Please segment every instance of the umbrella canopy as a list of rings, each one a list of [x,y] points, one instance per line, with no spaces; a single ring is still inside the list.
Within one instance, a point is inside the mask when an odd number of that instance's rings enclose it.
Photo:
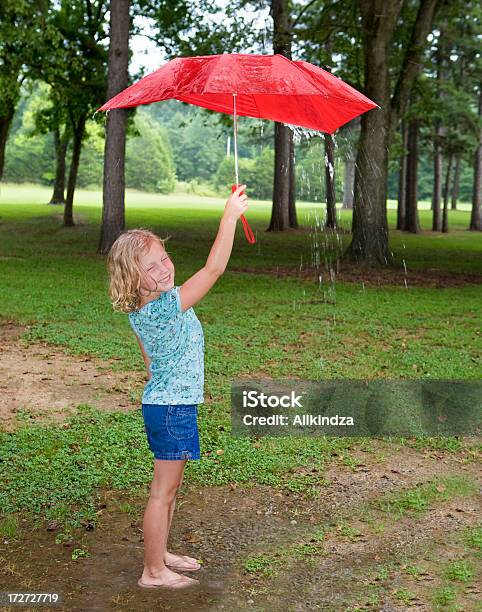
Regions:
[[[206,56],[175,58],[115,96],[98,109],[104,111],[116,108],[126,108],[160,101],[172,98],[223,113],[234,114],[232,94],[236,94],[236,113],[240,115],[277,121],[320,131],[331,134],[348,121],[378,105],[334,75],[307,62],[290,60],[282,55],[223,54]]]
[[[232,188],[233,192],[238,185],[237,130],[237,115],[266,119],[311,129],[331,134],[347,122],[378,105],[334,75],[305,61],[293,61],[280,54],[268,55],[244,54],[222,54],[216,55],[176,58],[119,93],[100,107],[97,111],[106,111],[117,108],[126,108],[149,104],[172,98],[219,112],[234,115],[234,148],[236,184]],[[245,217],[241,215],[246,237],[249,243],[256,242],[253,233]]]

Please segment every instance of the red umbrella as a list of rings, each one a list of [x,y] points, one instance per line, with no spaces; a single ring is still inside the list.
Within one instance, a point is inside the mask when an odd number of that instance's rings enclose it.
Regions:
[[[216,111],[234,115],[234,145],[236,184],[233,189],[239,184],[237,152],[237,115],[268,119],[332,134],[340,127],[354,118],[378,105],[334,75],[305,61],[293,61],[280,54],[270,55],[240,54],[223,54],[216,55],[176,58],[119,93],[98,109],[106,111],[117,108],[126,108],[148,104],[172,98]],[[254,244],[255,239],[247,220],[241,215],[247,240]]]

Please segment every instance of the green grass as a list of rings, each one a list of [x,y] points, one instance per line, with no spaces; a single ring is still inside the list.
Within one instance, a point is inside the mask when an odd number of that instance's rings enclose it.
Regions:
[[[267,555],[254,555],[245,560],[244,565],[244,569],[248,572],[252,574],[260,574],[260,575],[273,577],[275,575],[275,571],[274,566],[279,562],[276,558],[271,558]]]
[[[471,548],[477,549],[477,551],[482,551],[482,525],[481,527],[477,527],[467,530],[466,537],[466,541],[467,545]]]
[[[467,583],[471,581],[474,575],[474,569],[471,563],[464,559],[460,559],[448,563],[445,569],[445,577],[450,580],[456,582],[462,582]]]
[[[444,586],[435,590],[432,599],[436,610],[447,610],[446,606],[453,603],[453,606],[449,609],[454,612],[461,609],[460,607],[456,606],[455,602],[457,593],[453,587],[449,586]]]
[[[14,433],[0,432],[0,478],[2,485],[0,496],[0,513],[7,514],[29,510],[50,520],[58,520],[72,527],[79,527],[87,522],[95,523],[101,499],[97,493],[103,488],[144,492],[152,477],[152,464],[144,433],[141,411],[127,413],[99,411],[87,405],[79,405],[77,414],[69,418],[68,425],[60,427],[56,424],[40,426],[22,425]],[[265,453],[248,438],[232,438],[225,423],[225,431],[219,430],[214,421],[206,415],[200,420],[203,460],[189,463],[189,481],[204,485],[219,485],[234,482],[250,484],[260,483],[284,488],[284,474],[300,465],[312,465],[318,454],[329,457],[335,449],[348,448],[353,441],[333,438],[320,443],[316,440],[288,439],[280,440],[271,452]],[[220,447],[227,450],[221,457],[215,453]],[[4,530],[12,529],[11,523],[5,523]]]
[[[456,496],[468,496],[476,494],[478,490],[478,486],[471,478],[464,475],[451,475],[433,482],[424,483],[400,492],[393,493],[371,502],[372,506],[380,510],[385,513],[396,516],[401,516],[405,514],[425,512],[429,507],[431,503],[446,501]]]
[[[269,222],[270,204],[252,202],[247,216],[257,236],[257,245],[247,243],[240,223],[227,272],[195,308],[205,332],[205,399],[210,401],[199,406],[203,461],[189,463],[187,478],[209,485],[236,481],[285,486],[295,492],[309,491],[313,480],[289,475],[290,470],[301,465],[325,465],[335,451],[343,451],[345,465],[356,465],[349,452],[355,442],[349,438],[262,438],[255,447],[250,439],[230,436],[230,382],[239,375],[260,374],[276,378],[299,377],[305,379],[360,378],[480,378],[481,286],[472,285],[451,289],[389,287],[379,288],[339,282],[331,283],[232,272],[230,267],[281,265],[295,268],[313,256],[310,235],[264,232]],[[112,311],[108,298],[105,258],[96,254],[101,212],[99,192],[78,191],[74,210],[75,228],[63,228],[59,219],[61,208],[46,205],[51,191],[30,186],[0,186],[0,292],[3,297],[0,318],[28,324],[25,341],[41,340],[64,347],[67,354],[85,354],[115,360],[115,370],[138,370],[140,378],[144,376],[144,363],[126,316]],[[152,469],[139,414],[101,413],[84,406],[68,427],[28,425],[11,434],[1,434],[0,478],[5,482],[0,499],[0,511],[7,513],[28,509],[74,522],[95,519],[96,491],[102,487],[129,489],[147,484]],[[127,192],[127,227],[150,227],[162,237],[170,235],[167,246],[176,267],[176,286],[181,284],[206,262],[224,206],[224,200],[178,194],[167,196]],[[408,268],[434,267],[463,272],[480,271],[480,236],[466,230],[470,212],[462,210],[450,215],[451,234],[413,236],[393,231],[390,244],[399,262],[403,256]],[[298,209],[300,222],[321,210],[321,206],[302,202]],[[430,228],[430,210],[421,211],[422,227]],[[350,213],[342,211],[342,224],[349,226]],[[391,207],[388,220],[393,228],[396,211]],[[329,245],[325,255],[330,258],[336,249]],[[460,441],[454,441],[454,452],[460,449]],[[339,236],[347,244],[349,237]]]

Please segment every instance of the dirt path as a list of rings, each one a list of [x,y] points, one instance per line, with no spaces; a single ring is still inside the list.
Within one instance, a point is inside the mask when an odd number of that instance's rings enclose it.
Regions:
[[[15,429],[19,412],[23,409],[28,410],[28,418],[34,422],[53,421],[65,421],[79,404],[89,404],[94,407],[107,410],[130,410],[139,407],[134,395],[142,390],[144,383],[141,372],[116,372],[112,370],[112,360],[101,360],[92,358],[68,355],[61,349],[44,343],[28,343],[20,339],[21,334],[28,328],[12,323],[4,322],[0,326],[0,344],[2,348],[2,356],[0,364],[0,428],[7,431]]]

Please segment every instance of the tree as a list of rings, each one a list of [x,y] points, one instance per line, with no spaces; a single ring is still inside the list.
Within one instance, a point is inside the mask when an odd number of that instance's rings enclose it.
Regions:
[[[165,128],[148,117],[146,113],[137,112],[135,119],[135,125],[139,132],[139,135],[128,139],[126,147],[126,185],[129,187],[152,192],[169,193],[173,191],[175,186],[175,174],[169,142]]]
[[[45,99],[48,95],[48,86],[40,81],[31,81],[26,79],[22,86],[21,95],[12,124],[6,148],[4,175],[4,180],[16,182],[39,182],[43,184],[51,184],[52,178],[52,133],[39,133],[36,121],[37,113],[45,106]]]
[[[104,26],[106,7],[105,0],[64,0],[53,7],[48,16],[48,26],[52,32],[53,45],[40,48],[36,56],[30,60],[30,71],[51,86],[51,117],[52,129],[60,128],[60,118],[65,121],[72,139],[71,160],[68,174],[66,199],[64,209],[63,223],[66,227],[74,225],[73,212],[73,203],[82,146],[86,133],[87,118],[92,115],[105,98],[107,55],[104,43],[106,36]]]
[[[362,19],[365,86],[364,93],[382,107],[364,114],[361,120],[361,131],[356,164],[353,224],[353,239],[344,255],[344,259],[375,265],[394,264],[389,246],[386,208],[388,167],[388,154],[398,123],[408,104],[413,83],[419,71],[420,57],[440,0],[420,0],[416,16],[411,25],[409,41],[391,94],[390,68],[393,41],[403,0],[357,0]]]
[[[412,117],[409,122],[408,127],[407,154],[407,163],[405,193],[405,223],[402,229],[414,233],[420,233],[420,225],[418,211],[418,157],[419,123],[417,117]]]
[[[64,104],[64,100],[60,99],[56,100],[55,91],[52,87],[48,87],[48,92],[45,97],[51,103],[37,110],[35,116],[36,132],[40,134],[53,133],[55,156],[55,175],[53,193],[51,197],[50,204],[65,204],[66,159],[69,140],[71,139],[71,134]]]
[[[40,48],[49,44],[51,30],[48,26],[46,19],[50,4],[48,0],[1,0],[0,5],[0,89],[2,93],[0,100],[0,180],[2,179],[5,161],[5,148],[11,124],[20,96],[21,85],[29,74],[28,67]]]
[[[407,185],[407,160],[408,138],[408,125],[406,120],[401,120],[400,129],[401,143],[400,141],[401,150],[399,156],[398,183],[398,192],[397,219],[396,230],[404,230],[406,226],[407,206],[407,195],[406,191]]]
[[[125,152],[127,117],[128,110],[124,109],[114,109],[108,112],[106,132],[104,167],[103,202],[102,225],[98,253],[107,254],[118,235],[125,229]],[[111,98],[128,86],[129,37],[130,23],[130,0],[110,0],[110,37],[107,99]]]
[[[292,168],[293,164],[293,135],[290,128],[279,122],[275,122],[275,135],[274,146],[275,150],[274,169],[273,204],[268,231],[278,231],[297,226],[296,215],[291,187],[294,176]],[[288,6],[286,0],[271,0],[271,13],[273,20],[273,53],[283,55],[291,60],[290,20]]]
[[[205,109],[175,100],[168,100],[157,104],[153,104],[145,107],[145,112],[157,123],[161,124],[168,131],[177,178],[181,181],[189,181],[193,179],[208,181],[216,171],[220,162],[226,153],[225,136],[231,133],[229,128],[222,130],[215,114],[208,114]]]
[[[477,147],[478,137],[477,109],[474,103],[480,72],[479,36],[481,11],[479,3],[469,2],[464,4],[464,14],[459,2],[444,4],[436,30],[431,37],[434,41],[432,51],[428,54],[425,70],[428,84],[422,116],[431,118],[432,126],[425,139],[434,145],[434,184],[432,202],[434,231],[448,231],[448,197],[452,197],[452,209],[456,208],[456,201],[459,194],[461,166],[463,160],[468,160],[471,152]],[[442,175],[444,157],[446,161],[446,171],[445,182]],[[440,204],[443,192],[444,198],[443,215],[440,214]],[[452,169],[454,174],[452,181],[451,175]]]
[[[482,82],[479,86],[478,101],[479,133],[479,139],[474,156],[474,181],[471,216],[470,225],[469,229],[472,231],[482,231],[482,155]]]

